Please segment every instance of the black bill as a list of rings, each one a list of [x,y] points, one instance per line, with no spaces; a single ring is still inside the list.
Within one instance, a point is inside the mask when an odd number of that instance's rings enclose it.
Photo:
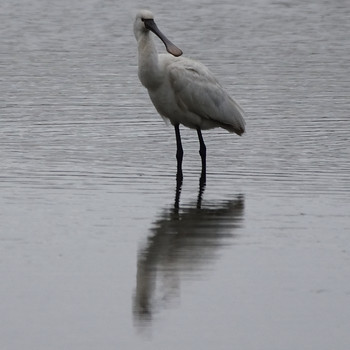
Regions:
[[[150,30],[160,38],[164,44],[166,48],[167,52],[168,52],[174,56],[177,57],[182,55],[182,50],[180,49],[169,40],[167,38],[158,28],[153,19],[144,19],[145,27]]]

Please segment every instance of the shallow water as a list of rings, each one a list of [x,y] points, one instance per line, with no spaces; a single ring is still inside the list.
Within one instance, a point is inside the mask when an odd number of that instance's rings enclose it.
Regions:
[[[207,184],[203,194],[199,187],[200,162],[196,132],[182,128],[184,152],[184,181],[181,191],[176,190],[175,138],[173,130],[158,117],[137,77],[136,46],[132,31],[133,10],[143,6],[132,0],[127,7],[119,2],[90,0],[82,2],[74,1],[2,1],[0,8],[0,157],[1,161],[0,184],[0,320],[0,349],[133,349],[137,348],[228,349],[348,349],[350,318],[350,243],[350,152],[348,142],[350,130],[349,108],[350,84],[350,9],[346,1],[307,3],[300,1],[179,2],[175,9],[169,1],[149,3],[160,27],[188,56],[200,60],[210,68],[247,113],[247,133],[241,138],[219,130],[203,132],[208,154]]]

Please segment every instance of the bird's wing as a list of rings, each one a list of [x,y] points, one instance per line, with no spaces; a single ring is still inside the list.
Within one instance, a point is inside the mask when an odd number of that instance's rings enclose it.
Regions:
[[[244,113],[237,103],[229,96],[211,72],[205,66],[198,62],[183,58],[172,62],[169,66],[169,79],[178,103],[179,107],[185,111],[189,111],[203,118],[209,119],[224,125],[226,129],[239,135],[243,133],[245,128]]]

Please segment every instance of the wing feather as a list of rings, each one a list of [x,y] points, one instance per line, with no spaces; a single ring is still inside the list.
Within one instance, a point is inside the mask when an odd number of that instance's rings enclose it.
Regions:
[[[185,111],[189,111],[201,117],[215,122],[229,131],[234,132],[240,135],[244,132],[245,128],[244,113],[240,107],[226,92],[211,72],[205,66],[198,62],[183,58],[184,59],[173,61],[169,67],[169,75],[170,83],[174,91],[178,106]]]

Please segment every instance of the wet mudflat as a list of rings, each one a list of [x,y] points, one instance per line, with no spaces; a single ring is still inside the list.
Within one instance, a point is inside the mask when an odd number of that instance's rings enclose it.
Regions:
[[[18,1],[4,1],[0,6],[0,110],[0,277],[0,344],[2,349],[136,349],[244,348],[249,349],[348,349],[350,318],[349,300],[350,296],[350,179],[349,120],[350,72],[349,7],[342,1],[309,4],[301,1],[181,2],[175,8],[171,2],[149,2],[160,28],[190,57],[201,60],[210,68],[247,113],[247,134],[240,138],[218,129],[202,133],[207,145],[207,183],[204,190],[199,187],[200,161],[196,131],[182,129],[184,152],[184,181],[181,190],[176,185],[175,135],[172,128],[165,125],[155,111],[137,78],[136,44],[132,32],[133,10],[143,6],[133,1],[128,5],[104,1]]]

